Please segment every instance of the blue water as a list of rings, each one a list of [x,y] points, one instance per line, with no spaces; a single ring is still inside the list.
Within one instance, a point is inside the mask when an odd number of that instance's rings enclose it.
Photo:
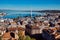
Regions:
[[[20,17],[31,16],[31,12],[20,12],[10,11],[6,11],[4,12],[8,15],[3,16],[3,18],[15,18]],[[33,12],[32,13],[32,17],[35,17],[37,15],[44,15],[45,13]]]

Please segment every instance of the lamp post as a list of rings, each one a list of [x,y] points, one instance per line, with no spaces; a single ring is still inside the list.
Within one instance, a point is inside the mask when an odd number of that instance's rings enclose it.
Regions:
[[[31,10],[31,19],[32,17],[32,8]]]

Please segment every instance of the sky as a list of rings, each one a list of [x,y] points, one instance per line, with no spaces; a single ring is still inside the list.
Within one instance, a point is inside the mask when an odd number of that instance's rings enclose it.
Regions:
[[[0,9],[4,9],[17,10],[32,10],[30,9],[35,10],[60,10],[60,0],[0,0]]]

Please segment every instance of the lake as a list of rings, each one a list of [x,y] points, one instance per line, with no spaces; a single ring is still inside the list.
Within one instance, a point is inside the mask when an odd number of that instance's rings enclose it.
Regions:
[[[22,17],[31,16],[31,12],[25,12],[13,11],[3,11],[8,15],[3,16],[3,18],[13,18]],[[32,12],[32,17],[45,15],[45,13],[36,12]]]

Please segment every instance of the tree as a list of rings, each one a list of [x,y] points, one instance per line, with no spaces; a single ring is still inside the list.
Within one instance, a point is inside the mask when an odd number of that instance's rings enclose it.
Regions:
[[[35,38],[31,38],[31,40],[37,40]]]
[[[17,40],[25,40],[25,36],[19,36],[19,39]]]
[[[33,38],[31,39],[31,37],[27,35],[28,36],[22,36],[22,31],[21,31],[17,34],[19,35],[19,39],[17,40],[36,40]]]
[[[25,36],[22,35],[22,31],[21,31],[17,34],[19,35],[19,39],[17,40],[25,40]]]
[[[26,36],[25,40],[30,40],[32,39],[28,36]]]

